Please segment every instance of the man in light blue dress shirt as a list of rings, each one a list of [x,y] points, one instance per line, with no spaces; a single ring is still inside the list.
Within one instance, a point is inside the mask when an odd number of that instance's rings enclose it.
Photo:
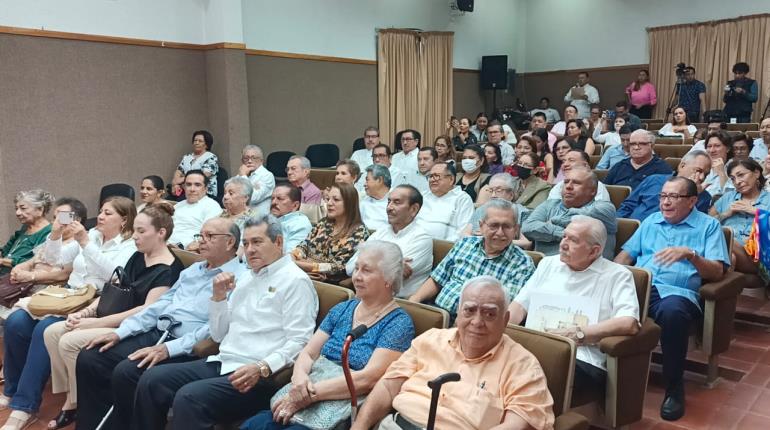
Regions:
[[[720,281],[730,264],[730,257],[720,224],[716,219],[695,209],[697,198],[697,186],[692,180],[681,177],[671,177],[665,183],[660,194],[660,210],[646,218],[636,232],[624,245],[615,262],[622,264],[633,264],[651,271],[653,287],[650,294],[649,314],[662,329],[660,341],[663,355],[663,373],[667,384],[666,393],[660,411],[661,417],[666,420],[677,420],[684,415],[684,391],[683,376],[687,353],[690,324],[702,317],[699,293],[702,282]]]

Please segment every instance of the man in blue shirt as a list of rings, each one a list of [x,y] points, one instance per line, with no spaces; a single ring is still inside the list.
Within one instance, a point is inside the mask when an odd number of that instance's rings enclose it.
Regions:
[[[670,174],[671,170],[670,165],[652,152],[655,138],[653,134],[642,129],[631,132],[629,147],[629,158],[622,160],[612,167],[604,181],[605,185],[619,185],[628,186],[634,189],[645,179],[650,175],[659,174]]]
[[[678,105],[684,108],[689,118],[690,122],[699,122],[702,113],[702,109],[705,104],[705,96],[706,88],[704,83],[695,79],[695,67],[687,67],[685,70],[685,81],[681,84],[677,84],[676,92],[679,98]]]
[[[665,182],[673,176],[666,174],[656,174],[648,177],[639,184],[623,202],[617,211],[617,218],[630,218],[643,221],[650,215],[659,210],[659,195]],[[711,170],[711,160],[707,153],[700,150],[690,152],[683,157],[677,171],[677,176],[690,179],[696,184],[700,192],[697,197],[696,208],[703,213],[708,213],[711,203],[711,196],[706,190],[702,189],[702,183]]]
[[[649,314],[662,329],[660,342],[663,356],[663,373],[667,384],[666,393],[660,411],[661,417],[666,420],[676,420],[682,417],[685,409],[683,375],[687,352],[690,324],[702,317],[699,293],[702,282],[720,281],[730,264],[730,257],[721,227],[716,219],[695,209],[697,189],[695,182],[682,177],[672,177],[666,181],[660,194],[660,211],[648,217],[623,247],[615,262],[628,265],[632,264],[649,270],[652,274],[652,288],[649,301]]]

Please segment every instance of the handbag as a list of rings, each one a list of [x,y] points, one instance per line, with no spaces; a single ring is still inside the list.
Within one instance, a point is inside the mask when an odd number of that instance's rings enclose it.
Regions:
[[[34,316],[42,317],[48,315],[57,315],[64,316],[82,309],[90,304],[96,294],[96,288],[92,285],[88,284],[78,288],[72,288],[56,286],[50,286],[32,295],[27,306],[28,312]]]
[[[330,430],[347,429],[350,425],[349,421],[351,416],[351,399],[341,399],[339,400],[328,400],[314,403],[304,409],[296,412],[289,421],[293,424],[305,426],[313,430]],[[309,377],[312,383],[343,376],[342,366],[327,359],[320,355],[311,368]],[[287,395],[293,385],[289,383],[280,389],[270,400],[271,409],[276,402]],[[359,396],[358,401],[360,406],[364,400],[365,396]]]
[[[127,282],[125,270],[121,266],[117,266],[113,271],[112,275],[104,285],[101,294],[97,308],[96,314],[98,318],[123,312],[134,307],[133,302],[133,291],[129,282]]]
[[[0,305],[11,308],[19,298],[27,296],[34,285],[34,282],[12,283],[10,278],[10,274],[6,274],[1,276],[0,277]]]

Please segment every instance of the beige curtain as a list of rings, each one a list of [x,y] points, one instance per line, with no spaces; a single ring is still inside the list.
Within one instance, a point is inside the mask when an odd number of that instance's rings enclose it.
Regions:
[[[733,77],[731,70],[735,63],[743,61],[750,65],[751,70],[748,76],[757,81],[759,98],[754,105],[753,118],[755,122],[759,121],[767,102],[767,96],[770,92],[770,55],[767,51],[770,47],[770,15],[758,15],[727,20],[654,28],[648,29],[650,56],[650,79],[656,84],[658,92],[658,103],[654,114],[655,118],[663,118],[667,106],[675,87],[675,65],[681,61],[696,68],[696,78],[706,85],[706,90],[704,111],[723,108],[724,104],[722,100],[724,84]]]
[[[441,32],[423,32],[387,29],[378,31],[378,112],[381,140],[393,147],[393,138],[397,131],[408,128],[418,130],[422,135],[422,145],[432,145],[433,140],[443,132],[444,124],[450,116],[453,97],[452,65],[453,61],[453,33]]]

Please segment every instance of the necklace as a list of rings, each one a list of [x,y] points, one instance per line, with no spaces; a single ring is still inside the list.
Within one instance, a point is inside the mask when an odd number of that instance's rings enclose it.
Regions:
[[[358,312],[359,308],[357,307],[354,313],[353,322],[353,328],[357,327],[362,324],[369,328],[374,322],[379,320],[382,316],[389,312],[392,307],[396,304],[394,299],[390,301],[390,302],[379,311],[375,313],[372,317],[365,321],[363,321],[355,316]]]

